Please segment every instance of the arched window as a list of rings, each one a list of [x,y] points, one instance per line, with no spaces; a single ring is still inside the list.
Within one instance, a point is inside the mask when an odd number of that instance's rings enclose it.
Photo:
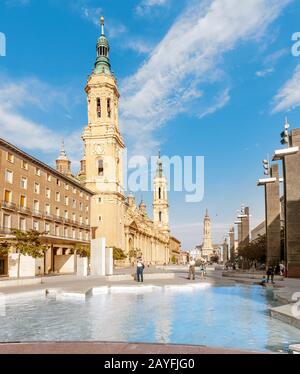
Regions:
[[[104,166],[103,161],[104,160],[100,159],[98,161],[98,176],[103,176],[104,174]]]
[[[161,199],[161,188],[160,186],[158,191],[159,199]]]
[[[108,118],[111,118],[111,100],[109,97],[107,100],[107,112]]]
[[[162,222],[162,213],[160,210],[159,215],[159,222]]]
[[[97,117],[100,118],[101,118],[101,102],[100,98],[97,98]]]

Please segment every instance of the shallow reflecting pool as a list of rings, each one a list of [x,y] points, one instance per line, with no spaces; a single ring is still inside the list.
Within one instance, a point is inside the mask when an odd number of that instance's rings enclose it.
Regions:
[[[0,316],[0,341],[6,342],[17,341],[40,341],[59,340],[150,342],[206,345],[208,346],[236,348],[255,350],[287,350],[289,344],[300,343],[300,330],[274,319],[269,316],[268,307],[274,305],[272,294],[267,290],[258,286],[233,286],[231,287],[209,287],[190,290],[186,288],[178,289],[155,289],[151,292],[129,293],[116,292],[88,297],[86,301],[70,297],[63,301],[50,297],[46,298],[36,295],[8,298]]]

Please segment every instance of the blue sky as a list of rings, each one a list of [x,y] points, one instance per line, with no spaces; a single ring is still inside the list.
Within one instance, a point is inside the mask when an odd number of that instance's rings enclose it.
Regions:
[[[170,215],[172,231],[182,241],[184,250],[202,242],[202,220],[207,206],[212,219],[214,241],[221,241],[235,218],[236,211],[242,203],[250,205],[253,227],[260,222],[264,215],[263,189],[256,187],[256,180],[262,176],[261,160],[281,146],[279,136],[287,114],[292,127],[299,127],[300,85],[300,58],[292,55],[292,34],[300,31],[299,20],[300,15],[299,2],[291,0],[141,0],[2,0],[0,4],[0,31],[6,35],[7,45],[6,57],[0,57],[0,135],[51,165],[57,155],[61,137],[65,138],[67,151],[76,169],[81,155],[79,151],[81,145],[80,134],[87,121],[84,87],[95,61],[95,44],[99,34],[98,18],[103,14],[106,20],[106,30],[110,43],[112,68],[118,79],[121,95],[121,127],[129,152],[149,156],[161,149],[162,155],[201,155],[205,157],[205,199],[198,203],[185,203],[185,193],[170,192]],[[143,194],[151,214],[151,193]]]

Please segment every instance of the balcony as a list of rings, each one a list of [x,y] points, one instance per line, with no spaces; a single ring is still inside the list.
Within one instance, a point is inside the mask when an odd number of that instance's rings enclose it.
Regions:
[[[40,218],[42,217],[42,212],[41,212],[38,210],[33,210],[32,215],[32,216]]]
[[[63,218],[61,216],[55,215],[54,214],[54,219],[57,223],[58,222],[62,223],[63,222]]]
[[[51,213],[47,212],[44,213],[44,218],[47,220],[51,220],[52,222],[53,218],[53,215]]]
[[[24,206],[20,206],[19,204],[18,208],[18,212],[21,212],[19,213],[29,215],[31,214],[31,210],[28,208]]]
[[[12,203],[13,202],[2,201],[1,204],[1,206],[3,209],[15,211],[16,209],[16,204]]]
[[[68,218],[64,218],[64,223],[67,224],[72,225],[73,223],[73,221],[72,220]]]
[[[10,235],[11,233],[11,228],[1,227],[0,228],[0,235]]]

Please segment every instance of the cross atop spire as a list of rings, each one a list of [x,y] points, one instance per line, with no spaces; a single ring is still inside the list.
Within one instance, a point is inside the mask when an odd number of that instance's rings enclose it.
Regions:
[[[104,16],[101,16],[100,19],[101,31],[101,35],[104,35],[104,27],[105,21]]]
[[[61,145],[60,154],[58,160],[68,160],[65,149],[64,140],[63,138],[62,141]]]

